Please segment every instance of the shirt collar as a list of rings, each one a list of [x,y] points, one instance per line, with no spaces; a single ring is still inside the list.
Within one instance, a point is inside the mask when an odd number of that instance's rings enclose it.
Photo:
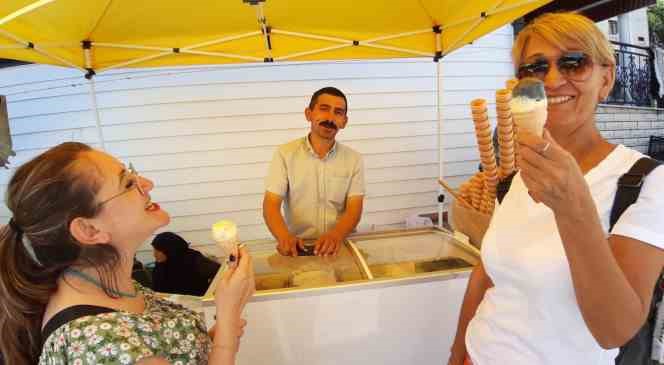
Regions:
[[[307,147],[308,152],[317,158],[320,158],[313,148],[310,141],[310,134],[308,134],[308,135],[304,137],[305,142],[305,146]],[[333,156],[336,152],[337,144],[336,139],[334,143],[334,144],[324,157],[320,159],[324,160]]]

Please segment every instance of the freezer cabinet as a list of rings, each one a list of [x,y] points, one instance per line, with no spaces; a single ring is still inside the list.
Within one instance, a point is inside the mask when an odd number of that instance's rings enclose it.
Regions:
[[[471,245],[458,241],[447,231],[433,228],[422,230],[406,230],[350,236],[338,258],[299,257],[295,258],[280,257],[276,252],[274,241],[246,242],[254,259],[258,290],[244,311],[248,322],[237,359],[239,364],[414,364],[440,364],[446,362],[455,331],[461,302],[472,266],[478,263],[479,252]],[[209,324],[213,322],[214,306],[213,301],[204,301],[203,306]]]

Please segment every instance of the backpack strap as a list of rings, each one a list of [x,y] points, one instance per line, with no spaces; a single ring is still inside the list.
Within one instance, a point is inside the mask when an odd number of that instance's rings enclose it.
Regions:
[[[656,321],[658,303],[662,300],[664,280],[664,270],[659,276],[655,286],[648,317],[646,321],[633,338],[620,347],[618,356],[614,359],[616,365],[650,364],[650,360],[652,349],[652,344]],[[618,189],[615,196],[610,219],[610,231],[611,231],[621,214],[632,204],[637,200],[645,177],[655,168],[661,164],[662,162],[647,157],[643,157],[634,164],[630,170],[619,179],[618,184]]]
[[[619,218],[626,209],[637,200],[640,193],[643,182],[646,176],[662,163],[649,157],[643,157],[635,162],[628,172],[620,177],[617,184],[618,185],[613,204],[610,217],[610,226],[609,231],[611,231]]]

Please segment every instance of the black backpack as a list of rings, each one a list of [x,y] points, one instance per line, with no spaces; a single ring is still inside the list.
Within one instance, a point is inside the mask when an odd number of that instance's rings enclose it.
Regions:
[[[649,314],[646,322],[631,340],[621,347],[615,361],[615,365],[654,365],[658,363],[650,359],[651,355],[653,336],[657,311],[657,305],[662,299],[664,280],[663,281],[664,270],[660,275],[655,286]],[[651,171],[662,163],[649,157],[643,157],[636,162],[627,173],[621,176],[617,183],[618,187],[610,215],[610,231],[624,211],[637,200],[644,180]],[[500,204],[508,191],[515,173],[514,173],[498,183],[497,190],[497,198]]]

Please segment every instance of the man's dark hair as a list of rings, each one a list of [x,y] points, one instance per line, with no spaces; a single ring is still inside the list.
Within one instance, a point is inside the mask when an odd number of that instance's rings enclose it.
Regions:
[[[348,109],[348,104],[347,99],[344,93],[338,89],[334,87],[325,87],[316,91],[312,96],[309,105],[309,109],[313,110],[317,102],[320,95],[326,94],[335,96],[343,98],[344,102],[346,105],[346,112]]]

